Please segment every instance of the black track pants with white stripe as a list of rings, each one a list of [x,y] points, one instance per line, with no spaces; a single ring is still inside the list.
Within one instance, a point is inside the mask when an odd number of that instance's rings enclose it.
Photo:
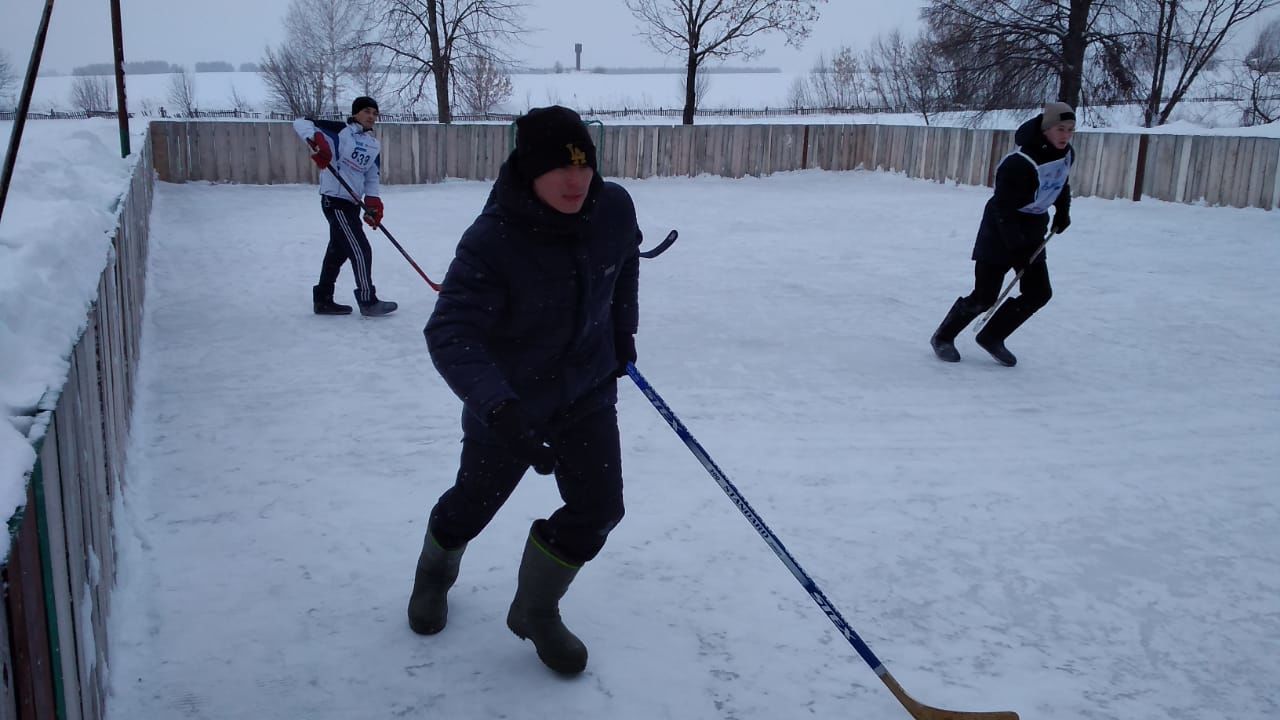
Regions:
[[[359,206],[352,201],[322,195],[322,208],[330,227],[330,240],[323,260],[319,283],[322,289],[332,294],[343,263],[350,261],[356,284],[356,300],[361,303],[373,302],[376,294],[371,277],[371,247],[362,228]]]

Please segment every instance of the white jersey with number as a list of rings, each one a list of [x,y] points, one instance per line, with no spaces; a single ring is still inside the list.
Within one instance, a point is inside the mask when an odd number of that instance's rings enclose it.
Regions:
[[[1067,182],[1072,164],[1073,153],[1068,152],[1064,157],[1044,164],[1038,164],[1029,156],[1020,150],[1010,154],[1022,156],[1036,169],[1039,181],[1035,200],[1019,209],[1020,212],[1031,214],[1045,214],[1054,203]]]
[[[304,117],[293,121],[293,129],[304,141],[313,140],[318,131],[328,143],[332,156],[331,167],[338,171],[359,199],[380,194],[380,143],[372,131],[367,131],[357,123],[348,123],[339,130],[339,123],[323,121],[317,123]],[[320,174],[320,194],[352,202],[351,194],[325,169]]]

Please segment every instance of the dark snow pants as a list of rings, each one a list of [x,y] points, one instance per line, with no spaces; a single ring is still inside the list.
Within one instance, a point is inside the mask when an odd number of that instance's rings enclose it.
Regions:
[[[564,504],[539,525],[542,540],[561,559],[579,566],[597,557],[609,534],[624,516],[620,443],[616,407],[609,404],[551,432],[551,444],[558,458],[554,477]],[[460,465],[455,484],[442,494],[430,515],[429,528],[436,541],[444,548],[455,548],[479,535],[520,482],[530,465],[515,458],[488,432],[474,425],[464,434]],[[545,482],[550,480],[537,475],[533,481]]]
[[[1003,265],[975,262],[975,284],[973,292],[966,298],[969,305],[980,313],[984,312],[994,304],[1002,291],[1005,277],[1010,268]],[[1048,303],[1052,296],[1052,292],[1046,260],[1042,256],[1026,268],[1019,282],[1019,295],[1021,302],[1031,314]]]
[[[350,261],[356,285],[355,297],[359,303],[369,303],[376,297],[371,277],[371,248],[362,228],[359,205],[351,201],[322,195],[322,209],[330,227],[330,237],[320,273],[319,287],[331,297],[343,263]]]

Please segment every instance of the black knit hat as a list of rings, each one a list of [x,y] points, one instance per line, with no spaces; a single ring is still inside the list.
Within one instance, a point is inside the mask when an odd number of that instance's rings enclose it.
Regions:
[[[574,110],[556,105],[551,107],[535,108],[516,120],[516,153],[519,169],[526,179],[533,180],[549,171],[568,166],[597,168],[595,146],[585,124]]]
[[[353,116],[357,114],[362,110],[366,108],[373,108],[374,110],[378,110],[378,104],[373,98],[366,96],[361,96],[354,99],[351,108],[351,115]]]

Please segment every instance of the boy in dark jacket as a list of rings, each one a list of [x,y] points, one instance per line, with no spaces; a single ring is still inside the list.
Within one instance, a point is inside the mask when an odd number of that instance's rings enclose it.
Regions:
[[[1006,338],[1052,298],[1045,250],[1032,257],[1045,238],[1050,224],[1048,209],[1053,206],[1052,232],[1063,233],[1070,224],[1070,191],[1068,176],[1075,157],[1070,143],[1075,130],[1075,113],[1065,102],[1047,103],[1042,113],[1021,125],[1014,135],[1019,148],[1004,158],[997,169],[993,195],[986,205],[972,256],[975,263],[975,286],[970,296],[958,298],[930,340],[937,357],[950,363],[961,360],[953,342],[959,332],[997,301],[1004,276],[1011,268],[1023,272],[1019,284],[1020,294],[1004,303],[977,335],[976,341],[1003,365],[1014,366],[1017,358],[1003,345]]]
[[[553,473],[564,504],[547,518],[535,521],[528,536],[507,624],[517,636],[533,640],[540,660],[557,672],[572,675],[585,669],[588,650],[560,621],[558,603],[583,564],[594,559],[623,515],[621,452],[616,410],[617,380],[635,358],[640,233],[632,200],[624,188],[599,178],[593,141],[578,114],[565,107],[536,108],[517,120],[516,149],[505,162],[482,213],[462,236],[424,333],[434,365],[463,403],[461,461],[455,484],[442,495],[431,512],[408,609],[409,624],[416,633],[433,634],[444,629],[447,617],[446,593],[456,579],[465,544],[478,535],[505,502],[529,467],[544,475]]]

